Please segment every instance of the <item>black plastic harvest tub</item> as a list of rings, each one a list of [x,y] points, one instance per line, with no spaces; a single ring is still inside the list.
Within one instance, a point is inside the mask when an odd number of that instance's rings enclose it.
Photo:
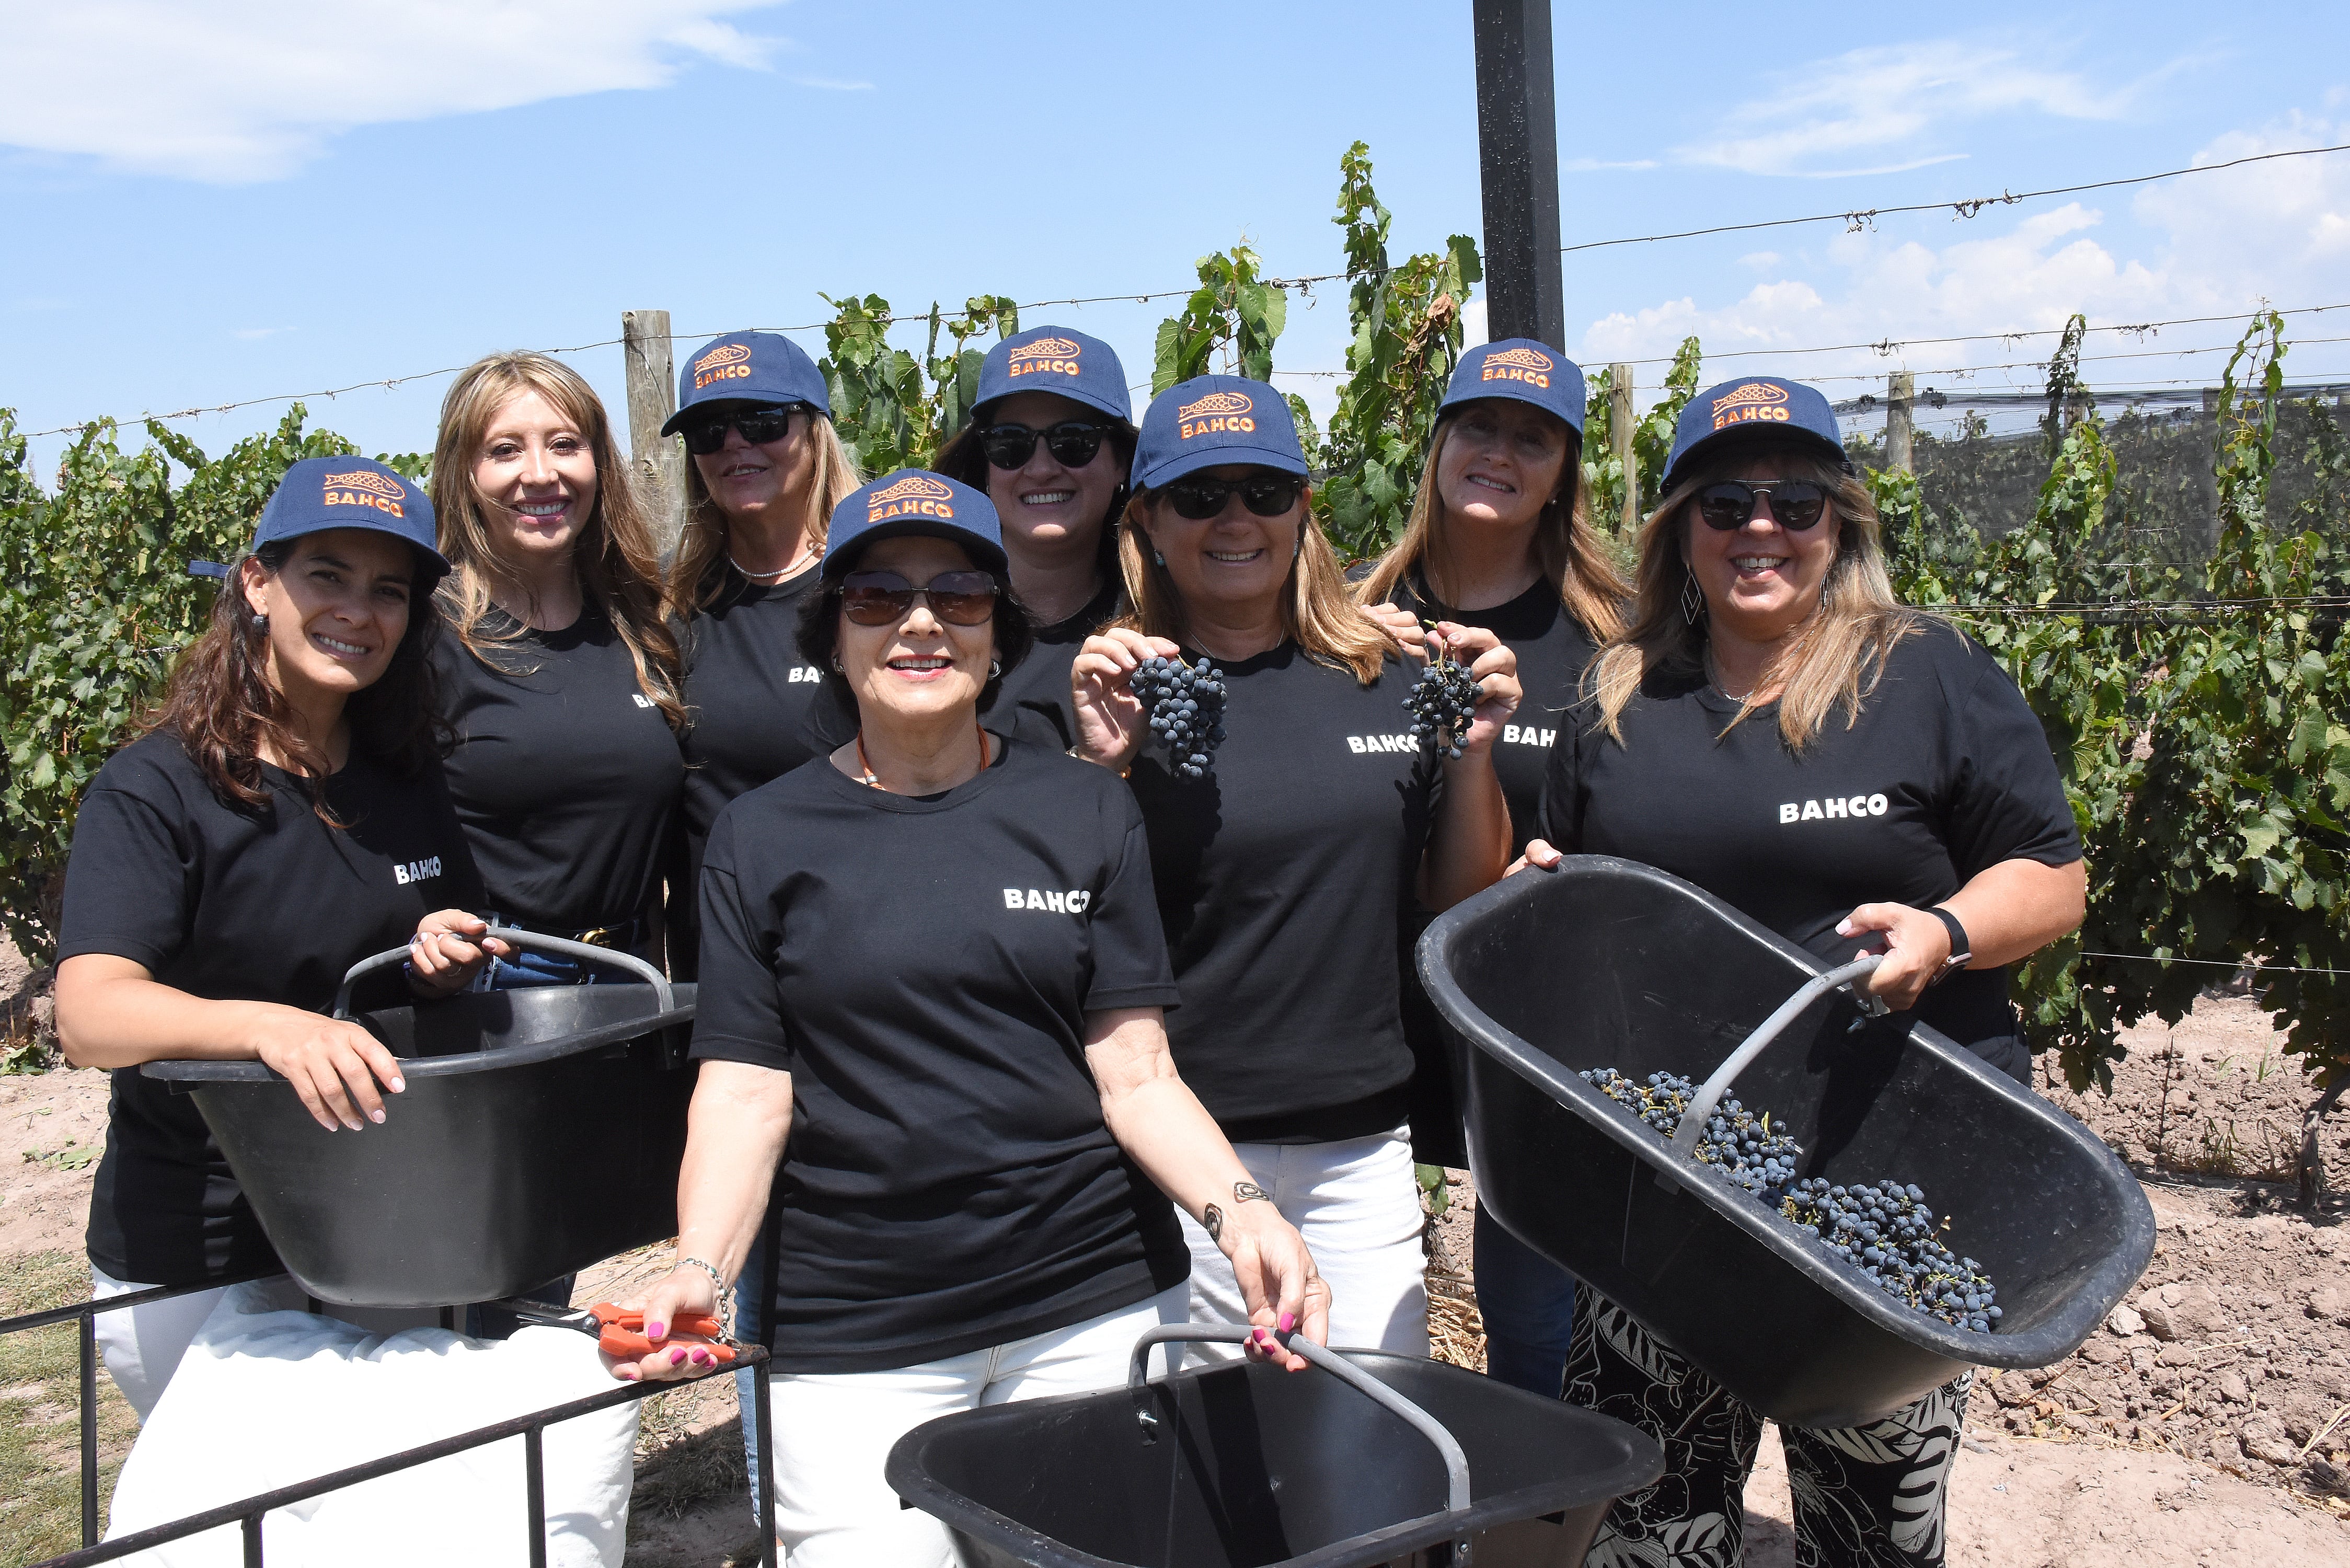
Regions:
[[[1897,1303],[1793,1224],[1723,1179],[1682,1163],[1687,1181],[1659,1179],[1676,1166],[1666,1141],[1577,1075],[1607,1065],[1640,1081],[1659,1069],[1702,1081],[1778,1004],[1824,967],[1808,954],[1692,886],[1652,867],[1607,857],[1569,857],[1556,872],[1516,875],[1440,917],[1419,945],[1419,973],[1446,1022],[1466,1044],[1465,1112],[1481,1204],[1515,1235],[1585,1280],[1742,1399],[1777,1421],[1817,1428],[1855,1426],[1898,1410],[1969,1366],[2035,1367],[2057,1362],[2090,1335],[2148,1263],[2155,1234],[2151,1209],[2128,1169],[2083,1127],[1932,1030],[1866,1020],[1844,992],[1821,998],[1742,1072],[1731,1093],[1786,1126],[1804,1148],[1799,1173],[1846,1183],[1890,1179],[1918,1185],[1949,1222],[1948,1244],[1986,1266],[2005,1315],[1988,1335],[1953,1328]]]
[[[674,1194],[694,1073],[681,1056],[693,1012],[693,986],[677,985],[664,1011],[653,985],[625,982],[463,994],[444,1001],[356,1015],[403,1062],[404,1093],[386,1096],[385,1122],[331,1133],[314,1122],[287,1082],[257,1062],[149,1063],[143,1072],[191,1093],[287,1271],[314,1298],[368,1308],[439,1306],[510,1297],[611,1255],[675,1233]]]

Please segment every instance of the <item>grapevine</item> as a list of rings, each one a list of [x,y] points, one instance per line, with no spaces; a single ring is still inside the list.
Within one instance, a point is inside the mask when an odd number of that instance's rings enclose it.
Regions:
[[[1424,667],[1401,705],[1413,717],[1410,731],[1423,751],[1439,752],[1457,761],[1463,755],[1462,744],[1480,696],[1478,682],[1445,649]]]
[[[1151,656],[1142,660],[1129,682],[1134,695],[1149,706],[1150,730],[1168,748],[1171,768],[1180,776],[1201,779],[1212,774],[1212,753],[1226,737],[1222,721],[1226,691],[1222,676],[1204,657],[1195,667],[1180,659]]]

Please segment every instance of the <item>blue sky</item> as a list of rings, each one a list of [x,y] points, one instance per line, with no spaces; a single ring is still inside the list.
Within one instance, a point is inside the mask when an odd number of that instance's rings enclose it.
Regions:
[[[0,0],[1,399],[26,430],[406,376],[511,347],[562,348],[616,337],[621,309],[667,307],[681,333],[821,322],[824,293],[879,292],[907,311],[985,291],[1028,300],[1181,287],[1200,254],[1245,236],[1281,276],[1337,270],[1336,160],[1353,138],[1369,141],[1400,253],[1481,231],[1470,24],[1466,4],[826,5],[708,0],[112,0],[105,6]],[[2068,184],[2350,139],[2350,13],[2329,6],[2140,4],[1923,9],[1815,5],[1557,8],[1564,237],[1576,241]],[[2075,308],[2111,324],[2350,302],[2350,152],[1986,212],[1963,223],[1945,213],[1582,253],[1566,258],[1569,348],[1588,364],[1662,355],[1690,330],[1720,352],[2051,328]],[[1905,364],[1941,385],[2034,385],[2043,338],[1786,358],[1840,397]],[[314,418],[376,451],[425,448],[445,377],[310,401]],[[2091,339],[2090,379],[2109,384],[2216,377],[2218,358],[2178,355],[2234,337],[2219,324]],[[1327,372],[1344,364],[1344,289],[1294,300],[1280,369]],[[1163,302],[1030,311],[1108,337],[1140,382]],[[280,415],[271,403],[179,422],[213,452]],[[2306,342],[2287,362],[2293,379],[2350,378],[2350,344]],[[619,349],[573,357],[619,410]],[[2296,337],[2350,338],[2348,312],[2292,318]],[[1326,405],[1332,382],[1303,375],[1287,384]],[[35,442],[45,472],[65,439]]]

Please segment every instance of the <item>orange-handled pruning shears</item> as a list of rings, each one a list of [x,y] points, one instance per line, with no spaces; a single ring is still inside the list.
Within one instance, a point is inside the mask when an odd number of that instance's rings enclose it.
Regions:
[[[623,1309],[610,1303],[599,1303],[586,1310],[559,1307],[546,1303],[511,1299],[489,1303],[534,1324],[569,1328],[596,1336],[601,1352],[619,1359],[639,1360],[663,1347],[706,1348],[719,1366],[730,1363],[737,1356],[735,1347],[725,1340],[721,1320],[706,1314],[683,1314],[669,1325],[670,1333],[657,1345],[644,1334],[645,1319],[641,1310]]]

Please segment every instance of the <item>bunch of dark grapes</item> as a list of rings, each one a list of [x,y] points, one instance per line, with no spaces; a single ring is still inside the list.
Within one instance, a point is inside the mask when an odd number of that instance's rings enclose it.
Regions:
[[[1884,1180],[1873,1185],[1837,1186],[1817,1178],[1796,1182],[1780,1201],[1782,1212],[1883,1289],[1916,1310],[1955,1326],[1987,1334],[2002,1314],[1992,1284],[1975,1259],[1956,1257],[1939,1238],[1937,1219],[1918,1187]]]
[[[1180,777],[1202,778],[1212,773],[1211,754],[1226,737],[1222,719],[1226,693],[1222,678],[1204,657],[1195,667],[1180,659],[1152,656],[1143,659],[1128,683],[1133,695],[1147,706],[1151,731],[1167,747],[1172,769]]]
[[[1463,756],[1462,742],[1480,697],[1478,685],[1469,670],[1453,659],[1449,651],[1441,651],[1423,668],[1402,704],[1411,718],[1410,731],[1423,751],[1436,751],[1456,760]]]
[[[1766,1204],[1777,1204],[1782,1190],[1794,1180],[1802,1149],[1785,1131],[1773,1131],[1769,1115],[1750,1113],[1733,1096],[1720,1100],[1700,1135],[1695,1158],[1721,1171],[1731,1182]],[[1651,1074],[1643,1086],[1610,1067],[1584,1072],[1581,1075],[1669,1141],[1699,1087],[1689,1078],[1661,1072]]]

